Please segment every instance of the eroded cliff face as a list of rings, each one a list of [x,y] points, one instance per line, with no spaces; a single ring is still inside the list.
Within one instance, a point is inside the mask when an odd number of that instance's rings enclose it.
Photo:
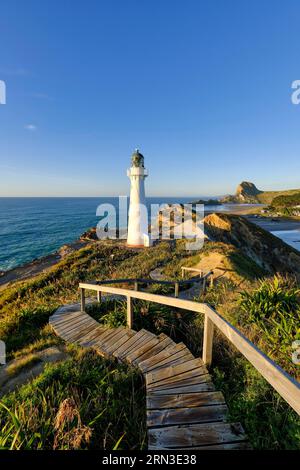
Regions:
[[[295,274],[300,280],[300,252],[291,247],[278,238],[249,221],[243,217],[235,215],[219,214],[214,213],[206,216],[204,220],[205,228],[205,233],[211,240],[220,241],[231,244],[237,247],[264,269],[272,273],[278,272],[283,273],[290,273]]]
[[[249,203],[258,203],[257,195],[261,194],[263,191],[259,190],[255,185],[254,183],[246,181],[244,181],[238,185],[235,195],[226,196],[222,201],[223,202]]]

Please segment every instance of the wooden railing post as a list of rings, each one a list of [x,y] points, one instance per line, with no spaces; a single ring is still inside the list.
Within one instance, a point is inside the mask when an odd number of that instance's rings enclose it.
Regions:
[[[134,284],[134,290],[137,291],[138,291],[138,286],[139,286],[137,281],[135,281]]]
[[[214,326],[213,322],[209,319],[208,315],[206,313],[204,321],[203,343],[203,348],[202,357],[204,364],[209,365],[211,364],[212,360],[213,337],[214,330]]]
[[[81,299],[81,311],[84,312],[85,310],[85,289],[83,288],[80,289]]]
[[[178,298],[179,294],[179,282],[175,282],[175,292],[174,294],[175,298]]]
[[[127,296],[127,327],[131,329],[132,329],[133,323],[133,315],[132,302],[132,298],[129,296]]]
[[[101,300],[101,294],[102,296],[101,291],[97,291],[97,300],[100,304]]]

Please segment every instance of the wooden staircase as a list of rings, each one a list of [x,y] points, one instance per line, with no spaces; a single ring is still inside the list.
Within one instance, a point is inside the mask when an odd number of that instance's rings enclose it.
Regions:
[[[103,356],[116,359],[133,365],[139,368],[145,379],[147,396],[147,416],[148,450],[164,449],[185,450],[226,449],[242,449],[249,448],[242,426],[238,423],[231,424],[227,422],[227,407],[222,392],[216,391],[210,375],[202,360],[193,356],[186,346],[182,343],[177,344],[165,334],[156,335],[144,329],[137,332],[132,329],[122,327],[110,329],[102,326],[87,314],[81,311],[79,303],[60,307],[51,317],[49,321],[57,335],[68,342],[75,343],[83,347],[93,347]]]

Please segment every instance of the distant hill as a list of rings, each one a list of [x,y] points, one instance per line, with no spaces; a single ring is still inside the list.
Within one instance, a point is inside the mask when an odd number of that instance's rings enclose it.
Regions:
[[[255,184],[251,182],[244,181],[238,185],[235,195],[228,195],[221,199],[221,203],[252,203],[271,204],[274,198],[280,196],[290,196],[299,193],[300,189],[287,190],[281,191],[263,191],[258,189]]]

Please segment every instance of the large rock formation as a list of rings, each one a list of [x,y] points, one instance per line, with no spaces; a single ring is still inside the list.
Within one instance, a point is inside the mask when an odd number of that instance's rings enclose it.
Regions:
[[[252,199],[256,201],[256,196],[261,193],[263,192],[259,190],[258,189],[254,183],[244,181],[240,184],[238,186],[236,192],[236,197],[242,202],[247,202]]]
[[[300,252],[291,247],[278,238],[254,224],[253,224],[243,217],[235,215],[219,214],[213,213],[204,218],[205,232],[209,239],[216,241],[220,241],[231,244],[237,247],[264,269],[272,273],[278,272],[295,274],[300,280]]]
[[[255,184],[251,182],[244,181],[238,185],[235,195],[230,195],[223,198],[222,202],[226,202],[247,203],[258,203],[257,195],[258,195],[264,192],[260,190],[255,186]]]

